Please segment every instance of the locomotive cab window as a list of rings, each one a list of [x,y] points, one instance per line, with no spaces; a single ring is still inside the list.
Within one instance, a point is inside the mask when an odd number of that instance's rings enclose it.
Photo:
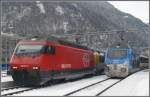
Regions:
[[[108,52],[108,58],[113,59],[122,58],[126,58],[127,56],[127,51],[125,50],[111,50],[109,51]]]
[[[39,54],[41,51],[43,47],[43,45],[37,45],[25,44],[21,44],[23,45],[19,45],[16,50],[15,53],[17,55],[28,55]]]
[[[36,56],[34,55],[45,54],[49,54],[54,55],[55,53],[55,47],[54,46],[50,46],[38,45],[24,44],[20,45],[19,45],[16,50],[15,53],[17,55],[24,55],[22,56],[29,55],[33,55]]]

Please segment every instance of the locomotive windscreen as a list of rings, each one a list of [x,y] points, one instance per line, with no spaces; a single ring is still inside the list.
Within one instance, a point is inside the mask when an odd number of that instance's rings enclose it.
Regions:
[[[125,58],[127,55],[127,51],[125,50],[109,50],[108,52],[108,56],[107,54],[108,58],[112,59],[123,58]]]
[[[24,45],[19,45],[16,50],[15,54],[18,55],[31,54],[39,54],[43,48],[45,46],[41,45],[34,45],[26,44]]]

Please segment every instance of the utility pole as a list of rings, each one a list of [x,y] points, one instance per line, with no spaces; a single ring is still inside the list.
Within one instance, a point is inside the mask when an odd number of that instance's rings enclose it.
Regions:
[[[2,57],[2,50],[4,49],[2,48],[2,36],[0,37],[0,64],[2,64],[3,62],[2,58],[4,58]],[[0,73],[0,74],[2,74]],[[1,76],[1,75],[0,76]]]

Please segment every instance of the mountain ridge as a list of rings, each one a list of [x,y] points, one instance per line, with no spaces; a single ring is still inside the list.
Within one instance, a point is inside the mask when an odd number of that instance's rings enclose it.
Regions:
[[[129,41],[137,41],[140,46],[146,46],[148,45],[147,40],[148,42],[148,33],[145,33],[149,31],[148,26],[139,19],[127,13],[122,12],[109,3],[105,1],[85,2],[45,2],[40,1],[36,2],[3,2],[2,7],[3,8],[2,13],[2,32],[7,33],[13,33],[18,34],[23,36],[29,34],[57,34],[55,35],[67,33],[68,34],[78,34],[90,32],[96,32],[101,33],[102,31],[123,30],[130,30],[135,29],[137,33],[130,34],[132,33],[126,33],[128,34],[124,37]],[[91,44],[88,46],[90,47],[93,45]],[[115,37],[113,38],[116,42]],[[129,18],[124,18],[126,16]]]

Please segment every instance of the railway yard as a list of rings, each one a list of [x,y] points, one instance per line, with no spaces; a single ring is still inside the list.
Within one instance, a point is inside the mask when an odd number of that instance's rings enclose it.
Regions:
[[[62,3],[53,2],[52,4],[41,1],[38,1],[29,3],[13,2],[3,2],[2,19],[1,42],[1,52],[0,56],[1,60],[0,68],[1,72],[1,96],[73,96],[149,96],[149,41],[148,43],[149,35],[149,23],[146,23],[135,17],[125,12],[120,11],[107,2],[103,1],[98,3],[97,1],[90,4],[82,2],[80,3],[70,2]]]
[[[119,96],[149,96],[149,69],[144,69],[146,70],[142,70],[130,75],[127,77],[123,79],[117,78],[110,78],[105,75],[94,76],[90,76],[82,78],[75,79],[73,80],[63,81],[57,82],[43,86],[37,87],[26,86],[20,85],[15,85],[17,84],[13,83],[13,79],[9,76],[3,73],[1,75],[1,95],[6,96]]]

